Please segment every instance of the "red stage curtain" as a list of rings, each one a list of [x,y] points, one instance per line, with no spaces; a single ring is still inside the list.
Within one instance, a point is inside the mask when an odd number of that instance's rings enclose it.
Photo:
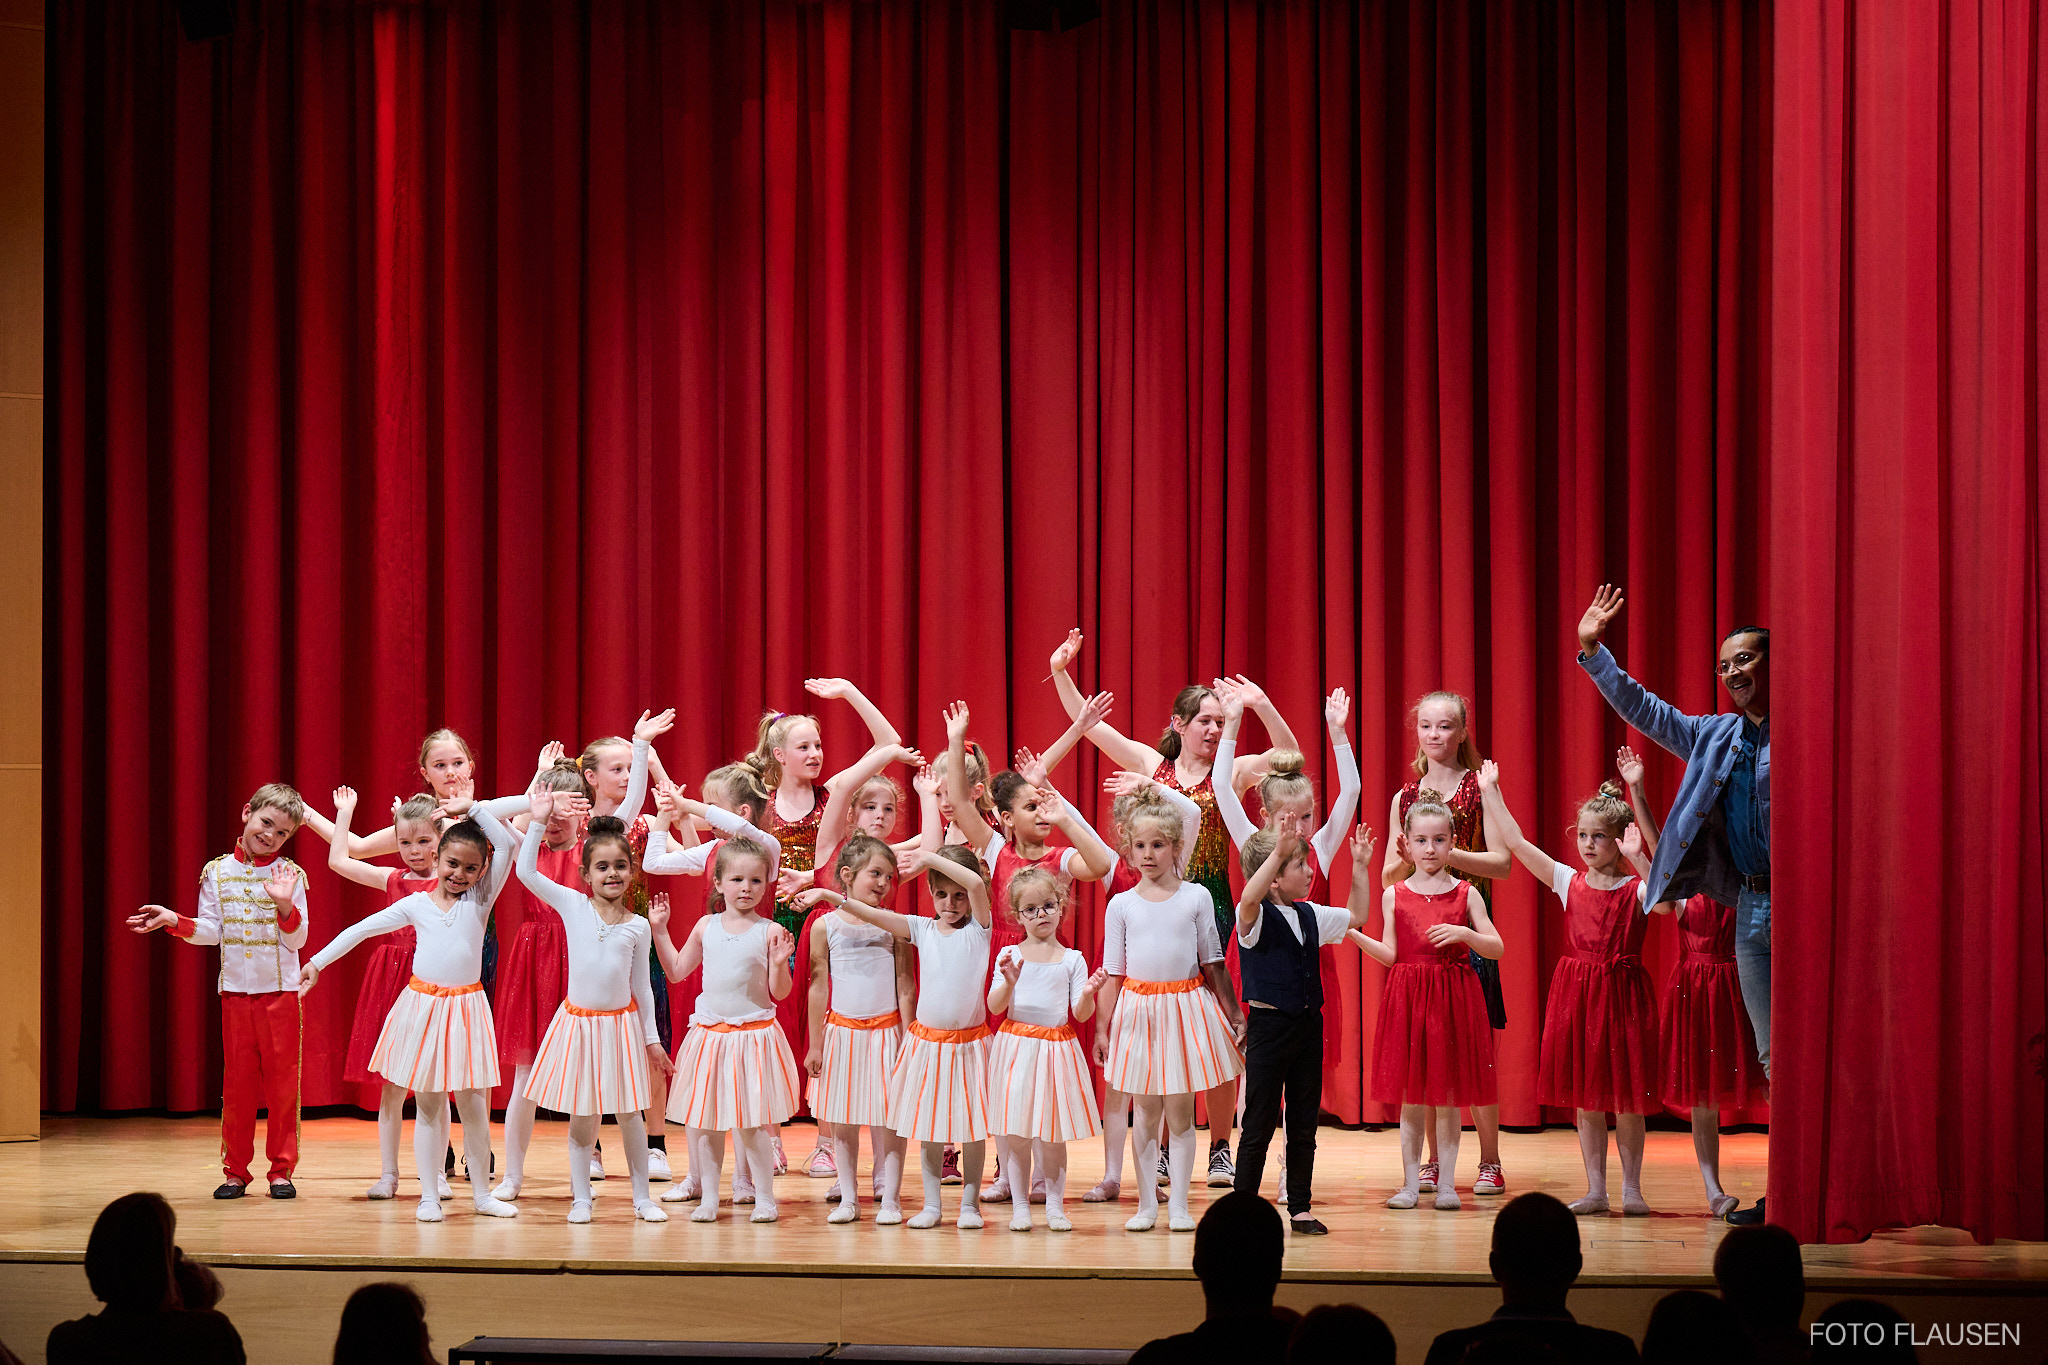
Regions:
[[[1770,1214],[1807,1240],[1854,1241],[1886,1225],[1936,1223],[1967,1228],[1979,1238],[2044,1236],[2043,1051],[2043,589],[2048,502],[2040,476],[2044,70],[2040,5],[2022,0],[1944,6],[1803,4],[1779,9],[1772,406],[1776,695],[1774,1088],[1780,1096],[1770,1170]]]
[[[52,11],[50,578],[46,1102],[53,1109],[209,1108],[220,1094],[211,955],[126,934],[119,920],[143,900],[183,903],[255,784],[285,777],[319,801],[346,779],[373,809],[413,786],[417,737],[444,722],[471,738],[489,790],[521,786],[538,745],[622,731],[643,706],[681,707],[668,765],[693,780],[746,745],[761,707],[797,707],[804,675],[852,675],[931,752],[941,703],[965,696],[991,751],[1048,743],[1064,725],[1043,663],[1068,625],[1088,631],[1081,682],[1117,691],[1119,727],[1152,739],[1183,682],[1245,670],[1271,690],[1330,789],[1318,699],[1349,688],[1369,822],[1378,828],[1411,750],[1407,704],[1438,685],[1473,695],[1477,733],[1528,827],[1554,845],[1624,734],[1572,662],[1571,624],[1603,578],[1632,591],[1615,645],[1633,671],[1685,707],[1713,710],[1712,649],[1726,626],[1767,614],[1764,275],[1771,126],[1769,19],[1744,3],[1505,6],[1123,4],[1071,35],[1005,34],[996,3],[394,4],[249,0],[231,40],[185,44],[167,3],[61,5]],[[1512,1027],[1501,1037],[1505,1121],[1542,1122],[1532,1089],[1557,910],[1520,872],[1498,894]],[[1330,1109],[1349,1121],[1387,1118],[1363,1093],[1379,974],[1347,959]],[[305,1102],[335,1103],[355,977],[336,971],[308,1001]],[[316,944],[374,902],[313,871]],[[863,740],[844,707],[824,709],[827,749],[844,762]],[[1088,751],[1061,778],[1094,814],[1102,765]],[[1075,937],[1098,949],[1100,897],[1087,893]],[[1649,952],[1661,976],[1676,938],[1659,919]],[[1651,778],[1668,800],[1677,765],[1656,756]]]

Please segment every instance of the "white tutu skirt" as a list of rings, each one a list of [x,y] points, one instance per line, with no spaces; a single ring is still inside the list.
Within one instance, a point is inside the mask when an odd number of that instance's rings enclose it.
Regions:
[[[989,1063],[988,1120],[991,1133],[1061,1143],[1097,1136],[1102,1126],[1088,1062],[1071,1026],[1050,1029],[1006,1021],[994,1038]]]
[[[369,1070],[418,1094],[495,1088],[501,1082],[492,1012],[480,982],[458,987],[439,986],[414,976],[389,1011],[369,1063]]]
[[[988,1034],[985,1026],[964,1030],[938,1031],[913,1022],[889,1083],[890,1103],[887,1126],[906,1140],[959,1144],[986,1140],[990,1130],[987,1118],[987,1064]]]
[[[1243,1073],[1243,1062],[1230,1027],[1213,993],[1198,981],[1156,983],[1127,979],[1119,994],[1109,1036],[1105,1084],[1127,1094],[1158,1095],[1200,1094]]]
[[[772,1018],[742,1025],[692,1023],[678,1052],[666,1118],[687,1127],[719,1132],[781,1124],[796,1111],[799,1090],[797,1065],[782,1030]]]
[[[635,1002],[620,1010],[591,1011],[564,1002],[556,1011],[542,1039],[523,1094],[544,1109],[572,1115],[639,1113],[651,1102],[644,1022]]]
[[[809,1106],[820,1125],[888,1126],[890,1119],[890,1079],[900,1051],[900,1014],[895,1013],[852,1021],[835,1013],[828,1013],[824,1033],[820,1074],[809,1081]]]

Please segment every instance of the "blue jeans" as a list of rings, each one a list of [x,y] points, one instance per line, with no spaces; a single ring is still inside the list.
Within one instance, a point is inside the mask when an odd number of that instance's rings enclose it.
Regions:
[[[1744,889],[1739,892],[1736,910],[1735,955],[1741,989],[1755,1035],[1759,1058],[1768,1079],[1770,1071],[1771,974],[1771,896]]]

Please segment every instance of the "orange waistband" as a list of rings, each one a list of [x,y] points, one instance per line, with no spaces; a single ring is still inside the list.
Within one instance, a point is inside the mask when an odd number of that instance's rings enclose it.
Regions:
[[[1000,1026],[1000,1032],[1056,1042],[1072,1041],[1077,1037],[1075,1029],[1069,1024],[1052,1027],[1034,1025],[1007,1019]]]
[[[744,1023],[735,1023],[723,1022],[693,1025],[691,1026],[709,1031],[724,1033],[765,1029],[777,1022],[771,1018]]]
[[[637,1012],[637,1001],[630,1001],[624,1006],[618,1009],[600,1010],[583,1008],[565,1001],[563,1007],[568,1014],[581,1017],[614,1017]]]
[[[976,1025],[966,1029],[946,1030],[933,1029],[917,1021],[911,1021],[908,1031],[914,1036],[925,1041],[939,1043],[968,1043],[987,1038],[990,1032],[985,1023]]]
[[[1194,991],[1203,984],[1200,977],[1175,981],[1161,982],[1148,981],[1132,978],[1125,978],[1122,989],[1142,995],[1174,994]]]
[[[859,1031],[870,1031],[898,1027],[901,1022],[900,1012],[893,1010],[885,1014],[865,1017],[852,1017],[843,1015],[835,1011],[827,1011],[826,1024]]]
[[[484,989],[481,981],[459,986],[447,986],[430,983],[413,974],[409,982],[409,989],[429,996],[456,996],[479,992]]]

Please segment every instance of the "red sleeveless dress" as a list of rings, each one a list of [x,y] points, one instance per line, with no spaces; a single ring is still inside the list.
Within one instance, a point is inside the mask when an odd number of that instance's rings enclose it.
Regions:
[[[1377,1024],[1372,1089],[1374,1099],[1395,1104],[1482,1106],[1497,1101],[1492,1035],[1479,983],[1468,964],[1469,949],[1460,943],[1437,948],[1426,939],[1427,928],[1438,923],[1468,925],[1467,897],[1476,894],[1468,883],[1434,895],[1415,892],[1404,881],[1394,886],[1396,961],[1384,981]]]
[[[1581,872],[1572,874],[1565,901],[1568,950],[1555,964],[1547,1000],[1538,1073],[1538,1102],[1591,1111],[1648,1114],[1659,1109],[1657,1016],[1652,982],[1639,957],[1648,921],[1638,901],[1639,881],[1632,877],[1610,890],[1595,890]]]
[[[417,931],[408,926],[379,936],[364,967],[345,1057],[343,1081],[382,1087],[386,1078],[369,1071],[368,1064],[389,1011],[411,980]],[[432,890],[438,883],[438,877],[415,878],[402,868],[391,869],[387,875],[385,908],[416,892]]]
[[[1697,1107],[1734,1108],[1762,1102],[1765,1079],[1757,1055],[1752,1025],[1741,994],[1734,954],[1735,915],[1733,910],[1700,893],[1683,904],[1677,916],[1682,938],[1682,955],[1672,971],[1661,1014],[1663,1103],[1682,1111]]]

